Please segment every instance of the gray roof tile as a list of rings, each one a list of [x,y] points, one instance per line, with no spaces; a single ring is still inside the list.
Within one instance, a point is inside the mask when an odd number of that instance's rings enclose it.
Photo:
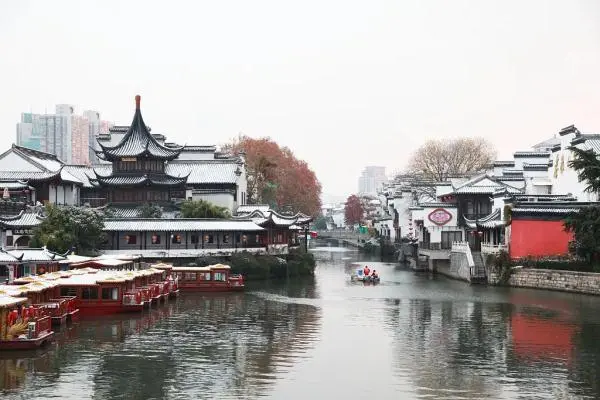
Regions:
[[[198,232],[203,231],[209,232],[224,231],[236,231],[240,232],[261,231],[265,229],[248,220],[221,220],[199,219],[191,219],[180,218],[176,219],[106,219],[104,231],[141,231],[150,232],[154,231],[159,232],[168,231],[177,232],[194,231]]]

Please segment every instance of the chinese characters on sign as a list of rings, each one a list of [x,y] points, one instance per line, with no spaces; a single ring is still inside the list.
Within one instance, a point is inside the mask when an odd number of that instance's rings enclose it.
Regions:
[[[428,219],[435,224],[439,226],[445,225],[446,224],[452,219],[452,215],[447,211],[445,209],[439,208],[434,210],[428,215]]]

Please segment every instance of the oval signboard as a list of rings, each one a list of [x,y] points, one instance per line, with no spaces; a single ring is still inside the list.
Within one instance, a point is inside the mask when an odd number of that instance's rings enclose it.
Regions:
[[[428,215],[428,219],[435,224],[441,226],[446,224],[452,219],[452,215],[449,212],[442,208],[439,208],[434,210]]]

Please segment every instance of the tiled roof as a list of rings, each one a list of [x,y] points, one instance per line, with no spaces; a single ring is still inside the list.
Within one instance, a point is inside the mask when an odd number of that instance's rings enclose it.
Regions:
[[[218,160],[172,161],[167,164],[165,169],[165,173],[174,177],[180,177],[187,176],[187,185],[194,185],[215,183],[222,184],[235,184],[239,176],[235,173],[240,167],[235,159],[230,159],[226,160]],[[112,174],[112,165],[103,165],[97,166],[90,173],[90,177],[94,176],[93,172],[99,175],[106,177]]]
[[[24,156],[40,166],[47,171],[56,171],[60,169],[63,164],[55,155],[24,147],[13,144],[12,148],[16,152],[23,156]]]
[[[490,221],[479,223],[481,222],[477,222],[477,226],[485,228],[493,228],[505,226],[504,221],[497,220],[493,220],[495,221]]]
[[[0,217],[0,225],[5,227],[18,228],[24,228],[33,227],[39,225],[44,219],[37,214],[28,212],[21,211],[20,215],[9,217]]]
[[[183,147],[182,151],[187,152],[185,151],[192,152],[215,152],[216,150],[216,146],[212,145],[187,145]]]
[[[530,197],[538,201],[551,201],[555,200],[566,201],[576,201],[576,199],[573,195],[569,194],[562,195],[554,194],[522,194],[513,196],[516,201],[522,201],[529,202]]]
[[[4,190],[2,189],[7,188],[10,190],[23,189],[33,189],[26,181],[22,181],[16,180],[14,181],[0,181],[0,190]]]
[[[501,189],[501,186],[466,186],[468,187],[463,187],[455,190],[454,193],[459,194],[493,194],[495,190],[500,189]]]
[[[313,218],[302,213],[298,213],[294,215],[286,215],[280,214],[270,209],[268,205],[246,205],[238,207],[234,219],[250,219],[258,225],[263,226],[270,222],[278,226],[291,226],[295,224],[305,224],[311,222]],[[241,212],[239,210],[240,207],[249,207],[247,208],[243,208]]]
[[[593,150],[595,153],[600,155],[600,140],[599,138],[596,138],[592,139],[587,139],[585,140],[583,148],[587,150]]]
[[[168,147],[161,144],[150,134],[149,130],[143,120],[139,105],[139,97],[136,97],[136,108],[133,120],[126,133],[118,144],[114,146],[105,146],[99,141],[98,143],[102,151],[98,153],[101,158],[110,159],[125,157],[137,157],[143,155],[149,155],[155,158],[167,160],[171,160],[177,157],[181,151],[183,147]]]
[[[453,203],[435,202],[429,202],[425,203],[420,203],[419,206],[425,208],[439,207],[450,208],[456,208],[458,204]]]
[[[232,184],[237,182],[238,176],[235,171],[241,171],[239,164],[234,160],[209,160],[207,161],[183,162],[176,161],[168,163],[165,170],[169,174],[175,176],[183,176],[189,174],[187,183],[191,185],[197,184],[218,183],[228,183]]]
[[[492,213],[482,218],[475,220],[471,219],[463,218],[467,226],[471,228],[481,227],[486,228],[493,228],[503,226],[504,222],[500,220],[501,213],[500,209],[495,209]]]
[[[60,177],[62,181],[79,184],[83,184],[83,182],[75,176],[68,171],[63,168],[60,171]]]
[[[202,188],[198,189],[193,189],[191,194],[198,195],[220,194],[226,193],[235,194],[237,189],[233,188],[221,188],[217,189],[213,188]]]
[[[503,167],[507,166],[510,167],[514,167],[515,163],[514,161],[505,161],[497,160],[499,161],[494,161],[493,164],[494,167]]]
[[[0,264],[9,263],[14,263],[19,261],[15,256],[8,252],[3,249],[0,249]]]
[[[106,210],[110,212],[113,219],[139,218],[139,210],[135,207],[120,207],[112,206]],[[160,219],[171,219],[180,218],[180,211],[171,211],[173,210],[165,211],[163,210]]]
[[[63,260],[66,258],[58,254],[52,252],[44,248],[39,249],[20,249],[10,250],[7,252],[24,262],[49,261],[58,261]]]
[[[547,171],[548,169],[548,163],[540,164],[529,164],[525,163],[523,166],[523,170],[536,171]]]
[[[513,154],[514,157],[519,157],[530,158],[534,157],[538,158],[547,158],[551,155],[550,154],[549,152],[541,151],[518,151]]]
[[[549,207],[545,208],[525,207],[519,207],[517,208],[513,208],[512,211],[513,214],[556,214],[565,215],[573,212],[577,212],[580,208],[557,208]]]
[[[512,194],[522,194],[524,189],[521,189],[506,185],[508,186],[504,187],[499,187],[492,193],[497,194],[505,193]]]
[[[523,175],[523,170],[513,169],[505,169],[502,171],[503,175],[513,175],[511,176],[519,175]]]
[[[42,181],[49,180],[56,177],[60,176],[60,171],[51,172],[39,171],[0,171],[0,180],[17,180],[38,181]]]
[[[109,219],[105,220],[104,231],[149,231],[162,232],[166,231],[177,232],[194,231],[198,232],[205,231],[209,232],[222,231],[236,231],[240,232],[261,231],[265,229],[248,220],[225,220],[193,219],[179,218],[177,219]]]
[[[94,177],[94,170],[90,167],[78,165],[65,165],[61,171],[66,172],[77,179],[78,181],[82,183],[84,188],[90,188],[94,186],[90,182],[90,177]]]
[[[559,131],[559,135],[562,136],[567,134],[574,133],[577,135],[579,134],[579,130],[573,125],[571,125],[564,128]]]
[[[184,185],[186,181],[186,177],[181,178],[162,175],[145,175],[141,176],[108,176],[110,177],[97,176],[98,183],[102,186],[138,186],[151,185],[149,184],[160,186],[175,186]]]

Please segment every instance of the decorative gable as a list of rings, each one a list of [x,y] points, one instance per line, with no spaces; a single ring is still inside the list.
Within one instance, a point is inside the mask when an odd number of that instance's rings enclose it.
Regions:
[[[0,171],[12,171],[35,172],[45,172],[44,169],[36,165],[33,161],[22,155],[17,153],[13,147],[6,152],[0,156]]]

